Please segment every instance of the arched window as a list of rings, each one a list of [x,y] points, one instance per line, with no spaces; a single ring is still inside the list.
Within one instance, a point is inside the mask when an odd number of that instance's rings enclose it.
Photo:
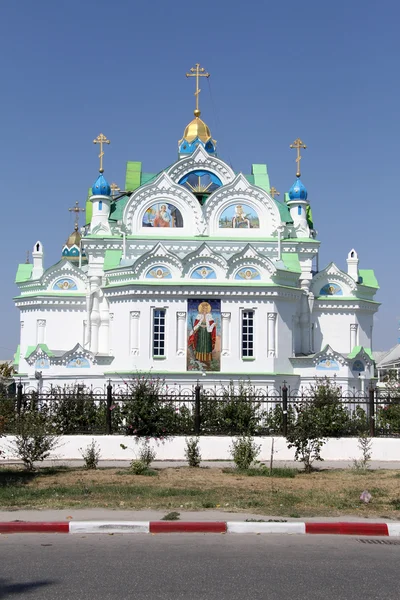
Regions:
[[[222,186],[222,182],[217,176],[210,172],[202,170],[196,170],[184,176],[178,183],[188,188],[197,198],[200,204],[203,205],[209,195],[215,191],[218,187]]]
[[[102,210],[103,203],[101,199],[99,202],[99,211],[103,211]]]

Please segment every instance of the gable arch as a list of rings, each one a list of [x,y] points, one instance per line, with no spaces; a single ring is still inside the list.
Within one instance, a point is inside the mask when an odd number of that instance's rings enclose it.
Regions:
[[[183,261],[183,275],[190,278],[191,275],[195,269],[204,266],[208,266],[214,270],[218,278],[225,279],[228,265],[226,259],[220,255],[213,253],[207,244],[202,244],[199,249],[187,255]]]
[[[248,244],[244,250],[234,255],[229,259],[228,264],[227,277],[230,279],[234,279],[239,271],[249,269],[253,269],[259,272],[262,281],[271,281],[276,272],[276,268],[272,262],[268,258],[261,255],[253,248]]]
[[[151,268],[156,269],[160,267],[166,267],[171,272],[171,279],[180,279],[182,275],[182,264],[179,258],[175,255],[167,251],[162,244],[158,244],[154,249],[139,258],[134,264],[132,269],[134,274],[137,279],[145,279],[147,274]]]
[[[210,195],[205,204],[205,218],[209,225],[209,231],[210,235],[220,235],[222,228],[226,235],[227,229],[220,227],[220,219],[224,212],[232,206],[234,210],[238,205],[244,205],[254,212],[258,219],[258,227],[232,228],[232,235],[235,237],[272,237],[276,231],[281,221],[278,207],[269,195],[259,188],[251,185],[242,174],[239,174],[233,182],[216,190]]]
[[[82,293],[86,291],[87,279],[86,275],[77,267],[68,261],[62,260],[45,272],[42,278],[42,285],[48,292],[73,292]],[[70,282],[75,285],[63,285],[63,282]]]
[[[146,211],[154,205],[161,205],[165,204],[173,206],[180,212],[183,222],[183,226],[178,228],[168,227],[162,227],[162,235],[178,235],[183,233],[186,235],[200,235],[204,234],[206,227],[202,210],[196,198],[189,190],[173,181],[166,173],[162,173],[154,182],[139,188],[131,195],[125,207],[123,215],[123,222],[127,231],[131,234],[140,233],[159,238],[161,231],[160,227],[147,227],[143,225],[143,221]]]
[[[312,280],[310,290],[314,295],[316,297],[323,296],[329,298],[329,297],[352,296],[356,290],[357,286],[354,280],[347,274],[342,271],[332,262],[327,268],[319,272]],[[329,292],[328,288],[332,288],[332,293]]]
[[[167,173],[172,180],[177,183],[186,175],[195,170],[205,170],[211,172],[219,178],[223,186],[231,182],[235,179],[235,173],[225,162],[218,158],[207,153],[207,152],[200,144],[193,153],[181,159],[167,170]]]

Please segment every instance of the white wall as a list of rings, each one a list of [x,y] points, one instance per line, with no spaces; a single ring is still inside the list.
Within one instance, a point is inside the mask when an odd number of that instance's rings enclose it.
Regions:
[[[101,447],[101,460],[129,460],[137,456],[137,446],[134,438],[119,435],[105,436],[76,435],[60,437],[60,447],[54,451],[52,458],[62,460],[82,459],[79,448],[85,449],[93,438]],[[329,439],[322,449],[321,456],[326,460],[335,460],[350,461],[361,456],[357,438],[343,438],[341,439]],[[200,450],[203,460],[231,460],[230,448],[232,441],[232,437],[222,436],[205,436],[200,438]],[[400,454],[400,438],[372,438],[372,460],[381,461],[398,461]],[[151,444],[156,451],[156,460],[174,460],[185,461],[185,437],[177,437],[169,439],[163,443],[158,443],[152,440]],[[274,437],[274,460],[283,461],[294,461],[294,450],[287,448],[285,438]],[[262,445],[259,460],[264,461],[270,461],[272,437],[255,438],[257,443]],[[14,436],[7,436],[0,439],[0,450],[4,451],[4,459],[8,460],[17,458],[8,448]],[[122,443],[127,446],[129,450],[123,450],[120,445]],[[322,467],[324,463],[319,463]]]

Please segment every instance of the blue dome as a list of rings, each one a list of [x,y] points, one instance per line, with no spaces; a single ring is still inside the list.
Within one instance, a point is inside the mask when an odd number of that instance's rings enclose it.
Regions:
[[[303,184],[300,179],[299,177],[292,186],[289,191],[289,196],[290,200],[298,200],[296,199],[306,200],[308,195],[306,187]]]
[[[92,193],[93,195],[97,195],[110,196],[111,192],[111,189],[109,184],[101,172],[100,174],[95,182],[92,187]]]

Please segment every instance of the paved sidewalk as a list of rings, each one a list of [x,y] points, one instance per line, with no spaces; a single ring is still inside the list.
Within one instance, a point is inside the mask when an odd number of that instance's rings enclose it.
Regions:
[[[91,509],[52,509],[36,510],[30,509],[0,510],[0,521],[44,521],[49,522],[58,521],[157,521],[172,511],[166,510],[117,510],[97,508]],[[277,522],[303,522],[304,518],[295,518],[239,512],[231,512],[223,510],[185,511],[178,511],[180,515],[179,521],[235,521],[242,522],[250,519]],[[307,522],[363,522],[367,521],[382,522],[388,522],[388,517],[381,518],[371,517],[371,519],[349,515],[343,515],[336,517],[307,517]]]

